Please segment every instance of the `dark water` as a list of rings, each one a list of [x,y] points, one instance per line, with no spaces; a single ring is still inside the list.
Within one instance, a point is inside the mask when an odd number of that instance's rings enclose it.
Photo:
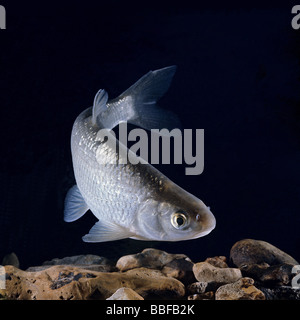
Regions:
[[[196,261],[215,255],[228,255],[232,245],[242,238],[252,238],[268,241],[300,260],[300,64],[300,32],[291,28],[291,5],[287,4],[221,3],[193,5],[188,3],[172,4],[146,3],[121,5],[117,2],[83,2],[75,1],[71,4],[15,2],[3,3],[7,11],[7,30],[0,32],[1,152],[0,182],[1,194],[0,219],[0,258],[13,250],[18,256],[23,268],[57,257],[88,253],[102,255],[113,259],[124,254],[134,253],[150,246],[171,252],[185,253]],[[172,86],[159,104],[176,112],[182,120],[184,128],[205,129],[205,170],[200,176],[185,176],[183,166],[165,166],[161,169],[174,181],[210,206],[217,219],[217,228],[205,238],[178,243],[144,242],[128,240],[99,244],[86,244],[80,239],[92,226],[96,220],[91,213],[71,224],[63,223],[63,201],[68,188],[74,184],[69,141],[72,125],[77,115],[91,104],[98,89],[105,88],[111,97],[117,96],[148,71],[174,64],[178,67]]]

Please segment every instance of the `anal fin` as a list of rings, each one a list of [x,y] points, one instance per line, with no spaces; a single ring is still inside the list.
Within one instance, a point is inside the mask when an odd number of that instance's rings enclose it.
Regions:
[[[82,237],[83,241],[88,242],[102,242],[113,241],[128,238],[134,235],[133,233],[124,228],[117,225],[112,222],[106,221],[100,220],[102,221],[98,221],[90,230],[89,233]]]

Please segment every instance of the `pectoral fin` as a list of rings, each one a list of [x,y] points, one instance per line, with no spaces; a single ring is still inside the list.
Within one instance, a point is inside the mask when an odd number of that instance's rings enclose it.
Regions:
[[[65,199],[64,217],[64,221],[68,222],[72,222],[78,219],[84,215],[89,209],[89,208],[86,203],[82,196],[80,191],[77,186],[78,185],[74,185],[68,192]]]

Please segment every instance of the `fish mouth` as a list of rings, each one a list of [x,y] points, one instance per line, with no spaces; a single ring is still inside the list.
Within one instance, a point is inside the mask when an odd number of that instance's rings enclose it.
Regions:
[[[203,231],[198,233],[193,237],[189,238],[191,239],[195,239],[206,236],[208,234],[215,228],[215,225]]]

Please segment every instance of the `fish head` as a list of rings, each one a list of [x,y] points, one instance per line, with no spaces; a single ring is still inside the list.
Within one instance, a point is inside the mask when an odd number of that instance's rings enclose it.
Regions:
[[[140,207],[139,228],[142,237],[149,240],[168,241],[180,241],[194,239],[204,236],[211,232],[215,228],[216,222],[215,217],[207,206],[199,199],[182,189],[178,192],[173,192],[167,197],[161,197],[161,199],[149,199]]]

